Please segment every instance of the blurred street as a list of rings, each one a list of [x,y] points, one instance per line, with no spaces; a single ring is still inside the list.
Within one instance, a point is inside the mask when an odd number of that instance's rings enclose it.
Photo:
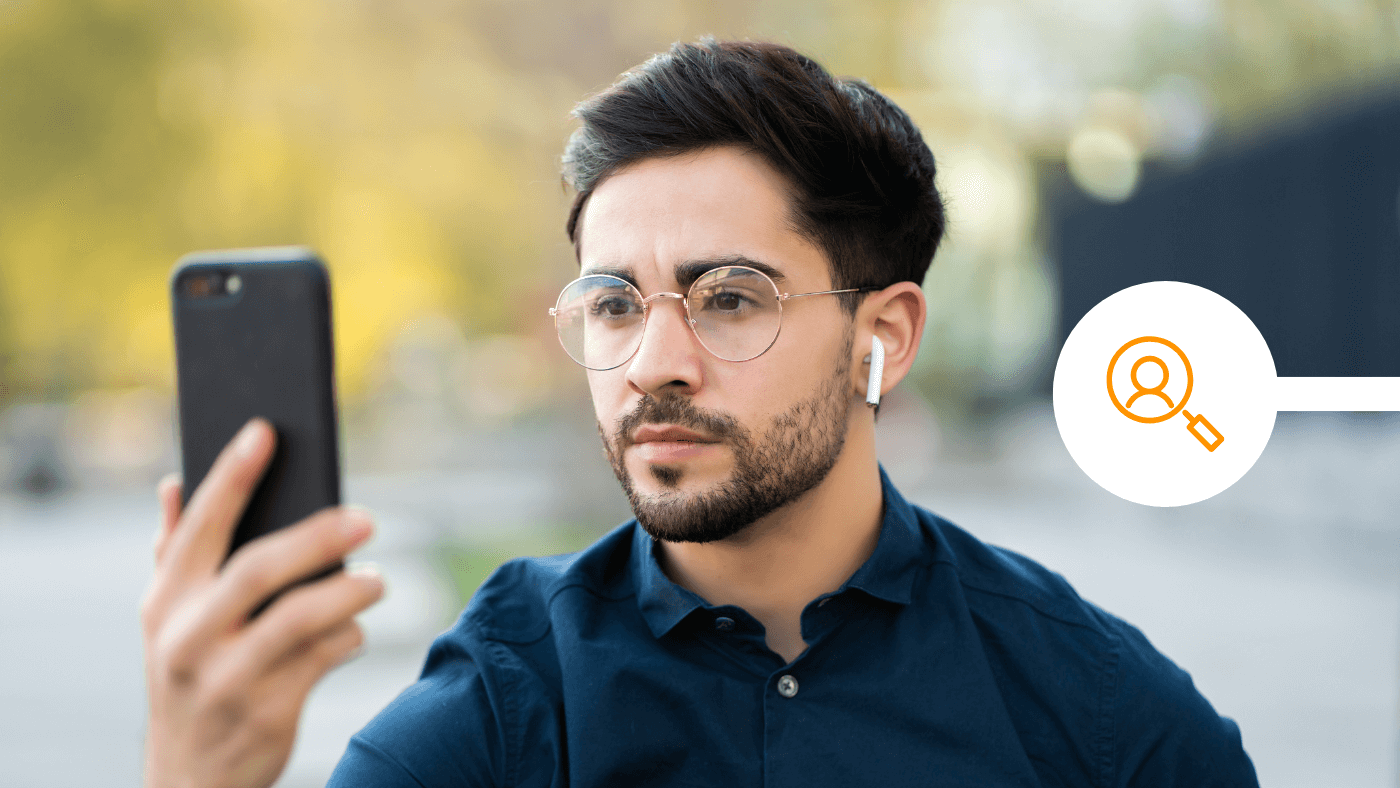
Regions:
[[[1058,437],[1047,405],[1036,406],[996,421],[989,441],[966,442],[916,401],[895,397],[882,413],[880,442],[887,469],[910,497],[989,541],[1021,551],[1065,575],[1083,596],[1140,627],[1158,647],[1187,670],[1218,711],[1236,719],[1264,786],[1394,786],[1397,775],[1397,707],[1400,703],[1400,494],[1400,420],[1392,416],[1281,415],[1268,450],[1239,484],[1207,502],[1171,511],[1126,504],[1098,488],[1074,466]],[[0,633],[0,757],[7,785],[40,788],[138,785],[144,708],[137,606],[148,576],[156,505],[147,489],[75,492],[43,503],[0,496]],[[489,541],[583,518],[604,527],[626,513],[588,424],[496,434],[471,467],[392,474],[351,473],[345,497],[376,510],[380,534],[359,557],[380,563],[389,581],[388,598],[364,617],[369,652],[331,675],[312,695],[291,764],[278,785],[288,788],[323,785],[350,736],[416,676],[428,644],[460,610],[455,590],[436,556],[443,546]],[[537,462],[546,450],[561,460]]]

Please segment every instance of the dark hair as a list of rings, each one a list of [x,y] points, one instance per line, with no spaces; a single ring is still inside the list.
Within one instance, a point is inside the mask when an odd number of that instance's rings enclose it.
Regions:
[[[587,199],[602,180],[623,167],[649,157],[676,155],[716,146],[737,145],[759,153],[792,183],[794,225],[828,255],[833,288],[884,287],[899,281],[922,282],[945,228],[944,208],[935,184],[935,161],[908,114],[862,80],[834,78],[815,61],[787,47],[770,43],[716,41],[707,37],[696,43],[678,43],[621,76],[612,86],[578,104],[573,113],[583,123],[569,139],[562,159],[564,180],[577,191],[566,229],[577,250],[577,223]],[[841,295],[847,309],[853,313],[857,299]]]

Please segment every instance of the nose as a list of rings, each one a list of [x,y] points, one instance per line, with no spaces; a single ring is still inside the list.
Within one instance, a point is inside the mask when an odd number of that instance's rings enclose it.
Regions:
[[[689,325],[684,303],[680,298],[658,298],[649,305],[641,343],[627,369],[626,378],[630,389],[642,395],[659,396],[663,393],[693,394],[700,388],[703,378],[702,358],[705,351]]]

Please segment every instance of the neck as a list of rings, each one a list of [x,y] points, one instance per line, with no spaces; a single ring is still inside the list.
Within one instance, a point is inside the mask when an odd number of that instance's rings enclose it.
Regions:
[[[821,484],[727,540],[707,543],[659,542],[661,566],[673,581],[697,594],[713,605],[737,605],[751,614],[765,626],[769,647],[791,662],[805,647],[800,630],[801,611],[816,597],[837,590],[870,556],[879,537],[882,509],[882,493],[876,457],[873,418],[862,403],[850,422],[847,439],[835,464]]]

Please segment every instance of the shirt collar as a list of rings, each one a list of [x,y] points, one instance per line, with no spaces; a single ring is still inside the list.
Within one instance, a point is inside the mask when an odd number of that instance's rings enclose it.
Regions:
[[[867,560],[842,587],[841,592],[853,587],[880,599],[903,605],[910,603],[920,567],[933,561],[933,544],[925,538],[914,510],[893,485],[882,466],[880,472],[884,509],[881,531],[875,549]]]
[[[658,544],[641,526],[634,521],[632,564],[634,572],[638,573],[638,603],[642,614],[654,636],[659,638],[665,635],[693,611],[707,605],[701,597],[670,580],[659,565],[656,552]]]
[[[876,598],[903,605],[910,603],[919,567],[932,561],[933,546],[924,537],[912,507],[895,488],[881,466],[880,471],[883,500],[883,518],[876,546],[869,558],[833,595],[855,588]],[[701,597],[671,581],[660,567],[656,552],[658,545],[640,526],[634,523],[632,567],[637,578],[639,608],[654,636],[661,638],[694,611],[709,606]]]

